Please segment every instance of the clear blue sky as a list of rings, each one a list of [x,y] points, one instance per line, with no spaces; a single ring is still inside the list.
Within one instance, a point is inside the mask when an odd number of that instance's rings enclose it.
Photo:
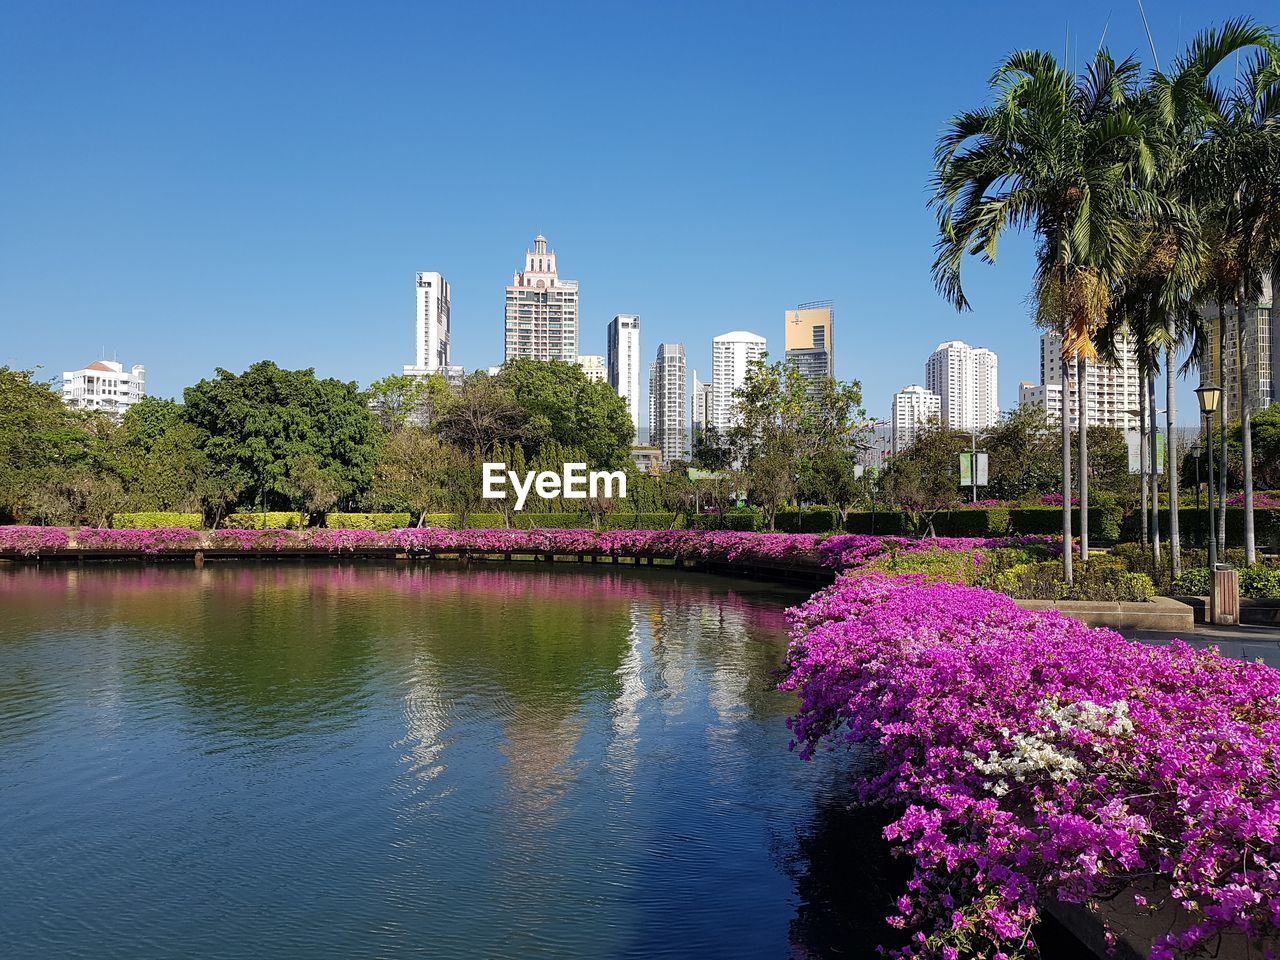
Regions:
[[[41,2],[4,4],[0,23],[0,362],[57,373],[106,355],[147,365],[150,392],[170,396],[221,366],[236,371],[261,358],[365,383],[413,361],[413,271],[440,270],[453,285],[454,361],[475,369],[502,361],[503,287],[540,230],[558,252],[562,274],[582,281],[582,353],[604,353],[605,324],[616,312],[639,313],[646,358],[665,340],[685,342],[692,366],[709,375],[710,338],[733,328],[757,331],[780,353],[784,308],[828,297],[837,302],[837,374],[861,380],[869,412],[886,416],[893,391],[923,378],[924,359],[940,340],[958,338],[999,352],[1001,408],[1015,404],[1018,380],[1038,378],[1037,336],[1028,319],[1029,243],[1009,243],[997,268],[969,265],[970,313],[958,315],[933,292],[928,274],[934,225],[925,203],[933,141],[950,114],[985,101],[985,81],[1002,55],[1026,46],[1090,55],[1104,29],[1113,52],[1150,58],[1135,0],[903,4],[803,3],[221,3],[213,5]],[[1158,54],[1167,60],[1211,16],[1276,17],[1271,4],[1146,1]]]

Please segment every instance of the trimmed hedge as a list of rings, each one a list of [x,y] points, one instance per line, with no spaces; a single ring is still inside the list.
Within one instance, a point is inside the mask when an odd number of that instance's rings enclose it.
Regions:
[[[325,515],[325,526],[329,528],[342,529],[369,530],[383,532],[410,526],[411,517],[409,513],[351,513],[333,512]]]
[[[1200,544],[1206,542],[1205,527],[1207,516],[1207,501],[1202,500],[1202,506],[1198,511],[1194,505],[1179,507],[1179,530],[1182,541],[1189,544]],[[1255,540],[1260,547],[1269,543],[1280,544],[1280,508],[1254,508]],[[1242,546],[1244,537],[1244,507],[1228,507],[1226,512],[1227,518],[1227,543]],[[1141,540],[1141,512],[1136,510],[1123,519],[1124,540],[1135,541]],[[1169,512],[1167,508],[1159,510],[1159,520],[1162,539],[1167,541],[1169,529]]]
[[[513,513],[510,526],[514,529],[593,529],[591,515],[584,513],[519,513]],[[677,526],[678,515],[673,513],[633,513],[624,511],[611,514],[602,519],[601,530],[655,530],[668,529]],[[473,513],[468,516],[467,529],[500,529],[505,527],[502,515],[497,513]],[[458,528],[458,515],[454,513],[426,514],[423,526],[454,529]]]
[[[227,529],[248,529],[252,530],[269,529],[301,529],[307,526],[307,515],[301,512],[281,512],[251,513],[236,513],[227,515],[220,524]]]
[[[201,529],[203,517],[198,513],[151,511],[150,512],[116,513],[111,517],[111,527],[118,529],[137,529],[178,528]]]

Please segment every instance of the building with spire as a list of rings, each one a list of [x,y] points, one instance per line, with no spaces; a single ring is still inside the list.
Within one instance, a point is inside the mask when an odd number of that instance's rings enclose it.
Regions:
[[[506,287],[504,360],[519,358],[577,363],[579,331],[579,281],[561,279],[558,275],[555,252],[548,249],[546,238],[540,234],[535,238],[533,250],[526,250],[524,269],[514,272],[512,283]]]

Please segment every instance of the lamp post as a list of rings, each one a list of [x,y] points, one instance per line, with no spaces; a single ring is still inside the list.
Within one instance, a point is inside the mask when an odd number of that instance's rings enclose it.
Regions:
[[[1203,384],[1195,390],[1202,414],[1206,419],[1207,429],[1208,473],[1207,496],[1209,525],[1208,532],[1208,541],[1210,572],[1210,593],[1211,611],[1214,607],[1216,587],[1215,578],[1217,563],[1217,546],[1216,535],[1212,525],[1214,507],[1213,420],[1221,401],[1222,389],[1215,385]]]
[[[1195,470],[1196,514],[1199,517],[1200,505],[1200,458],[1203,452],[1202,446],[1198,441],[1190,447],[1189,452],[1193,459]]]

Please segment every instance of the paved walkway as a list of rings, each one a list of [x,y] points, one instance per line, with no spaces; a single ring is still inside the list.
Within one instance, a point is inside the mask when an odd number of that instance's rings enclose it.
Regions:
[[[1223,655],[1246,660],[1261,660],[1271,666],[1280,668],[1280,628],[1273,626],[1243,625],[1237,626],[1210,626],[1198,623],[1193,633],[1184,634],[1139,630],[1120,630],[1128,638],[1154,644],[1166,644],[1175,638],[1181,638],[1194,647],[1217,645]]]

